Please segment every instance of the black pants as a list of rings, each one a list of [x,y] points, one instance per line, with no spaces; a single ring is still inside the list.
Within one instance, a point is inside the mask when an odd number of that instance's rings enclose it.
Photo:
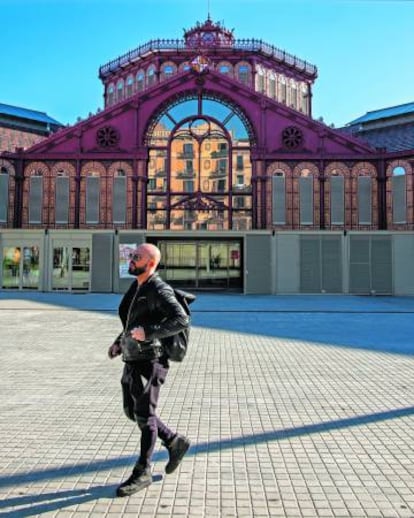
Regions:
[[[168,367],[157,360],[134,362],[125,364],[121,381],[123,396],[123,404],[125,413],[127,417],[137,423],[141,430],[141,447],[140,456],[138,461],[142,466],[149,467],[151,458],[154,450],[157,436],[167,445],[174,438],[175,433],[157,417],[156,412],[159,397],[160,389],[166,378],[168,371]]]

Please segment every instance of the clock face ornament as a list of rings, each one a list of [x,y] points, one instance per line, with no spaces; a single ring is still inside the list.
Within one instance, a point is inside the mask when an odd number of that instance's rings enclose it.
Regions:
[[[201,39],[204,45],[211,45],[215,40],[215,38],[214,34],[210,32],[205,32],[207,33],[202,34]]]

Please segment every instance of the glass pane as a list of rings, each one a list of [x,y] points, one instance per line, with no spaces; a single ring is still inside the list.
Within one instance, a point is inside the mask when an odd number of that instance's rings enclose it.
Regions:
[[[59,289],[65,290],[69,289],[69,247],[57,247],[53,249],[53,260],[52,283],[52,289],[60,290]]]
[[[23,270],[22,289],[39,289],[39,246],[33,246],[31,247],[23,247]]]
[[[150,210],[147,216],[147,228],[149,229],[158,230],[162,230],[166,228],[167,215],[165,210]]]
[[[197,251],[195,243],[182,243],[178,242],[174,243],[162,242],[159,245],[161,250],[162,262],[160,266],[160,273],[165,280],[181,286],[195,287],[197,271],[196,269],[197,259],[196,255]]]
[[[157,191],[166,192],[166,182],[167,174],[166,167],[167,163],[166,159],[167,155],[165,151],[159,150],[150,150],[150,159],[148,165],[148,175],[149,181],[147,189],[148,189],[148,192]]]
[[[72,290],[89,290],[90,278],[90,249],[86,247],[72,247]]]
[[[251,211],[247,211],[233,210],[232,226],[233,230],[252,230],[252,216]]]
[[[5,247],[3,250],[2,282],[2,288],[8,289],[9,288],[19,288],[20,284],[20,273],[21,251],[21,247]]]

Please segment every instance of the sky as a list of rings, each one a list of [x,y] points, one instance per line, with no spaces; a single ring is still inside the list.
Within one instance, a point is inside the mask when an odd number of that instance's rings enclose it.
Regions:
[[[98,77],[98,70],[101,65],[155,38],[183,38],[183,30],[205,21],[209,12],[213,21],[220,21],[227,29],[234,29],[235,39],[256,38],[275,46],[317,66],[318,75],[313,88],[313,118],[323,117],[326,123],[339,127],[370,111],[414,101],[414,72],[413,61],[414,39],[414,0],[0,0],[0,103],[42,111],[64,124],[74,124],[79,116],[83,118],[103,107],[103,86]]]

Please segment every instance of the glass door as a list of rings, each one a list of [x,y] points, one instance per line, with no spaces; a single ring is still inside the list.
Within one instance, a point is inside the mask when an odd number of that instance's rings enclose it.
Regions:
[[[39,246],[6,246],[3,248],[2,269],[2,289],[39,289],[40,276],[39,275],[39,259],[40,251]]]
[[[173,285],[178,285],[196,288],[197,284],[197,248],[195,242],[173,242],[163,241],[158,244],[161,252],[161,257],[160,272],[164,279]]]
[[[210,240],[185,241],[164,240],[155,244],[161,249],[162,260],[160,266],[160,273],[165,280],[174,286],[191,288],[195,289],[228,290],[242,291],[241,254],[241,240],[235,240],[228,241]]]
[[[88,291],[90,288],[90,248],[83,246],[54,246],[53,251],[52,290],[82,291]]]

